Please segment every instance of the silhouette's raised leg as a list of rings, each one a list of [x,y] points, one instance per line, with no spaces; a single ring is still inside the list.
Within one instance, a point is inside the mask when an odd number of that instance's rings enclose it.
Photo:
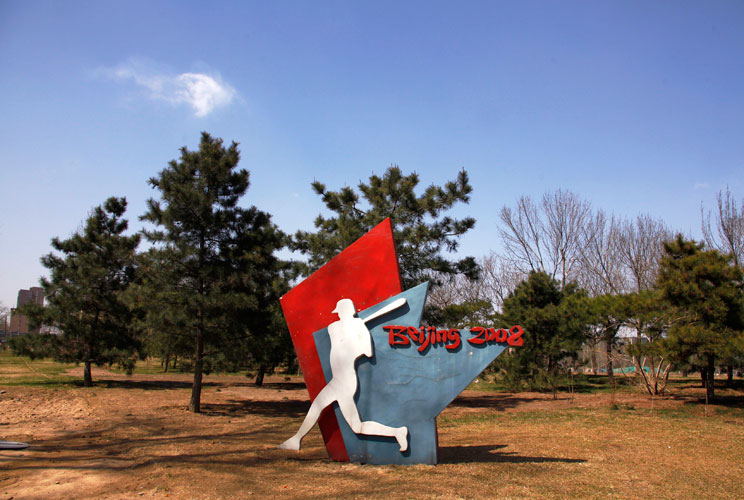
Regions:
[[[408,433],[407,426],[395,428],[373,421],[361,421],[358,410],[352,396],[337,399],[339,407],[350,428],[357,434],[374,435],[379,436],[394,437],[398,443],[401,452],[405,452],[408,447],[407,437]]]
[[[336,400],[336,394],[332,387],[327,385],[316,397],[311,406],[300,428],[297,433],[277,447],[281,449],[296,450],[300,450],[301,446],[301,441],[308,432],[310,431],[317,421],[321,413],[325,408]]]

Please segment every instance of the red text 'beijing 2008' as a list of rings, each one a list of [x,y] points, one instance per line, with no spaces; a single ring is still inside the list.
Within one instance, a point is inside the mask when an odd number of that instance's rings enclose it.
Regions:
[[[419,328],[411,326],[387,325],[382,328],[388,332],[390,346],[401,347],[410,345],[412,341],[419,346],[417,351],[422,352],[430,346],[444,345],[449,350],[457,350],[461,344],[461,337],[460,330],[455,328],[449,329],[439,329],[434,326],[423,326]],[[472,336],[467,339],[469,343],[476,346],[488,343],[506,343],[511,346],[522,346],[524,342],[522,326],[516,325],[508,329],[502,329],[475,327],[469,330]]]

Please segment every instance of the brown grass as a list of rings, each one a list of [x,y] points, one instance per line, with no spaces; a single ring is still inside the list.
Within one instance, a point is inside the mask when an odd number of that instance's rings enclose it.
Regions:
[[[0,439],[27,442],[33,446],[23,451],[0,451],[0,499],[118,499],[161,497],[190,499],[247,498],[522,498],[742,498],[744,494],[744,392],[719,390],[725,404],[709,407],[707,418],[701,401],[702,391],[691,384],[676,387],[673,395],[652,402],[639,391],[615,395],[612,410],[610,394],[578,394],[573,401],[565,394],[555,402],[550,395],[531,393],[513,394],[465,391],[439,418],[440,466],[375,466],[329,462],[317,428],[305,439],[301,453],[277,450],[275,446],[294,433],[310,403],[301,380],[270,376],[263,388],[254,388],[245,377],[209,376],[203,395],[204,413],[196,415],[185,410],[189,394],[189,376],[179,374],[120,376],[97,370],[98,385],[90,389],[67,387],[0,386]]]

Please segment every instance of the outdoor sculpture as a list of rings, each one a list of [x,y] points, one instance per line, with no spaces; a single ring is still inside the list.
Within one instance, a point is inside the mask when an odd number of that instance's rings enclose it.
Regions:
[[[298,432],[279,447],[299,451],[302,437],[318,422],[330,457],[335,460],[380,464],[436,464],[438,457],[436,417],[491,361],[509,346],[518,347],[522,342],[520,326],[503,329],[472,327],[468,329],[441,329],[432,325],[420,326],[428,287],[427,282],[402,292],[390,220],[385,220],[281,298],[281,303],[304,376],[312,404]]]

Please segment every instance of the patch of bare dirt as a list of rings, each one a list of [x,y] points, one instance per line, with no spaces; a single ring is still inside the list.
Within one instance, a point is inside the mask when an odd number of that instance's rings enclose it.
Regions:
[[[642,394],[579,394],[574,396],[531,393],[513,394],[466,391],[443,412],[440,430],[440,466],[373,466],[330,462],[317,428],[308,435],[300,452],[279,451],[275,446],[295,432],[310,405],[304,385],[298,378],[270,377],[260,389],[244,377],[206,377],[201,415],[187,412],[191,376],[176,374],[128,376],[94,371],[95,388],[0,387],[0,440],[29,442],[30,448],[18,451],[0,450],[0,499],[120,499],[143,498],[213,499],[252,498],[650,498],[736,498],[744,486],[744,427],[739,406],[711,407],[707,418],[700,407],[671,420],[661,410],[683,410],[700,395],[694,391],[652,401]],[[609,411],[611,403],[630,410]]]

